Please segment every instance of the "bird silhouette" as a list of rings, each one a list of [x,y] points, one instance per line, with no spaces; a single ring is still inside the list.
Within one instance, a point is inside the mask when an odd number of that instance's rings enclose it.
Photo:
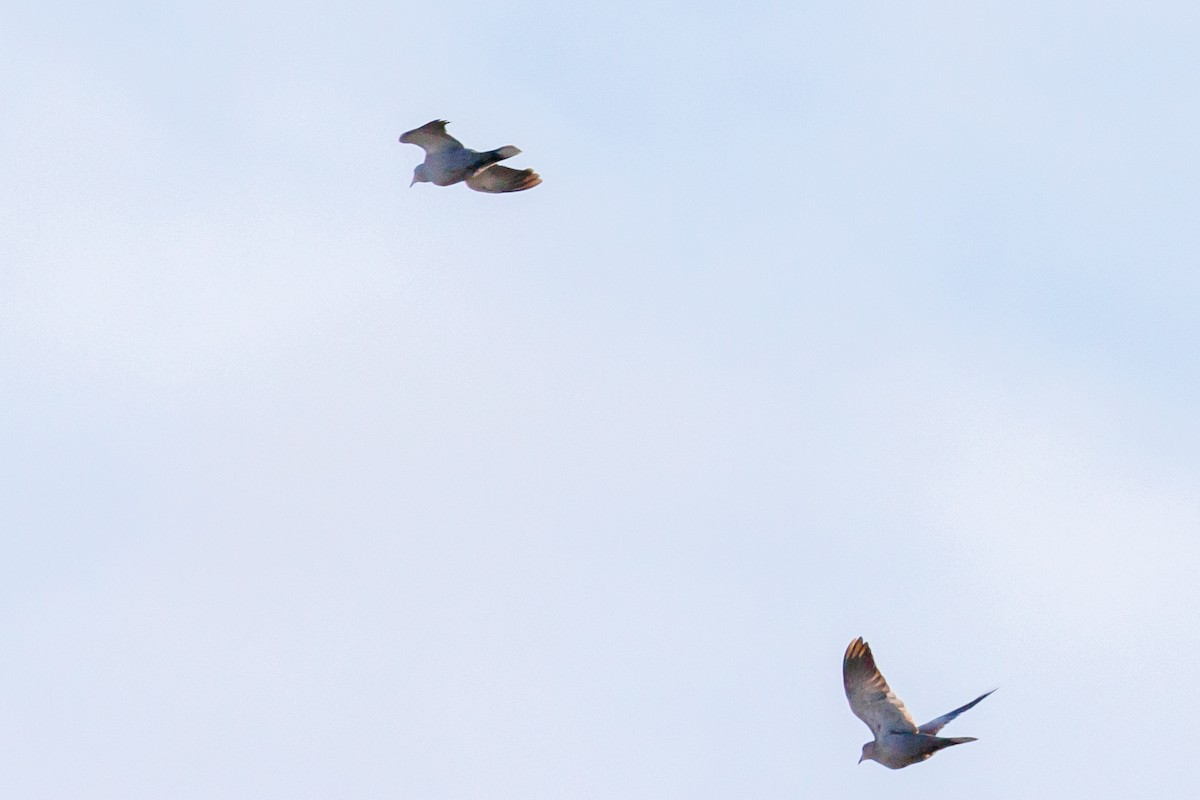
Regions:
[[[415,166],[411,185],[422,182],[429,182],[439,186],[447,186],[464,181],[473,190],[488,193],[503,193],[527,190],[541,183],[541,178],[531,169],[518,170],[498,165],[499,161],[515,156],[522,151],[511,145],[481,153],[467,148],[446,132],[447,121],[435,120],[399,136],[399,142],[420,146],[425,152],[425,161]]]
[[[956,709],[918,727],[903,703],[893,692],[877,668],[869,645],[859,636],[849,644],[843,659],[843,675],[845,692],[853,713],[871,729],[875,739],[863,745],[859,762],[873,760],[891,769],[898,769],[926,760],[940,749],[977,740],[973,737],[940,738],[936,735],[945,725],[992,693],[995,689]]]

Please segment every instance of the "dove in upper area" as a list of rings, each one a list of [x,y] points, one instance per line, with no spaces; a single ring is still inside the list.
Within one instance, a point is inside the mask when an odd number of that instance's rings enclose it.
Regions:
[[[869,646],[860,636],[850,643],[844,655],[843,672],[845,692],[853,713],[870,727],[875,740],[864,744],[859,762],[872,759],[891,769],[898,769],[926,760],[936,752],[950,746],[976,741],[974,737],[941,738],[936,735],[945,725],[995,691],[991,690],[965,705],[918,727],[902,702],[892,691],[876,666]]]
[[[410,186],[420,182],[430,182],[439,186],[447,186],[464,181],[473,190],[490,193],[501,193],[527,190],[541,183],[540,177],[531,169],[518,170],[498,165],[499,161],[515,156],[522,151],[512,145],[485,152],[479,152],[466,148],[457,140],[446,133],[446,120],[435,120],[401,135],[398,141],[422,147],[426,154],[424,162],[416,166]]]

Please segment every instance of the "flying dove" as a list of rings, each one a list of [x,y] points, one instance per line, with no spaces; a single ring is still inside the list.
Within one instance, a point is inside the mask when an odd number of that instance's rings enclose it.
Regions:
[[[918,727],[901,700],[894,694],[877,668],[869,645],[860,636],[850,643],[844,656],[843,673],[845,692],[853,713],[870,727],[875,740],[864,744],[859,762],[872,759],[891,769],[898,769],[929,759],[935,752],[950,746],[976,741],[974,737],[941,738],[936,735],[945,725],[995,691],[991,690],[965,705]]]
[[[464,147],[461,143],[446,133],[446,120],[435,120],[400,136],[399,142],[420,146],[426,153],[424,162],[416,166],[410,186],[420,182],[430,182],[439,186],[447,186],[464,181],[473,190],[489,193],[501,193],[527,190],[541,183],[540,177],[531,169],[518,170],[498,165],[499,161],[515,156],[521,152],[517,147],[509,146],[481,153]]]

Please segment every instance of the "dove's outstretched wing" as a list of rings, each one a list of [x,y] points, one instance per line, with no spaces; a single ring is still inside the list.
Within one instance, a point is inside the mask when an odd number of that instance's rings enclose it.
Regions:
[[[918,732],[925,734],[936,734],[946,725],[962,713],[972,708],[982,700],[995,691],[995,688],[961,707],[945,714],[920,726]]]
[[[476,173],[466,180],[467,185],[473,190],[489,193],[500,193],[520,191],[529,189],[541,183],[540,177],[531,169],[518,170],[498,165],[493,165]]]
[[[462,144],[447,133],[445,129],[448,122],[444,120],[434,120],[420,127],[402,134],[398,140],[402,143],[414,144],[424,149],[428,156],[449,149],[462,149]]]
[[[916,724],[901,700],[894,694],[877,668],[868,644],[860,636],[850,643],[846,651],[843,663],[843,676],[846,695],[853,713],[869,727],[877,740],[887,732],[914,733],[918,731]]]

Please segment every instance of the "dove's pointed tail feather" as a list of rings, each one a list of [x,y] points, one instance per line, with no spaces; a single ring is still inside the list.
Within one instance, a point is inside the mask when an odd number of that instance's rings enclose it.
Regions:
[[[513,157],[521,152],[518,148],[511,146],[507,146],[495,150],[473,153],[471,168],[476,171],[485,169],[503,160]]]
[[[973,737],[951,737],[949,738],[940,738],[936,739],[937,750],[943,749],[952,746],[977,741],[977,738]]]

